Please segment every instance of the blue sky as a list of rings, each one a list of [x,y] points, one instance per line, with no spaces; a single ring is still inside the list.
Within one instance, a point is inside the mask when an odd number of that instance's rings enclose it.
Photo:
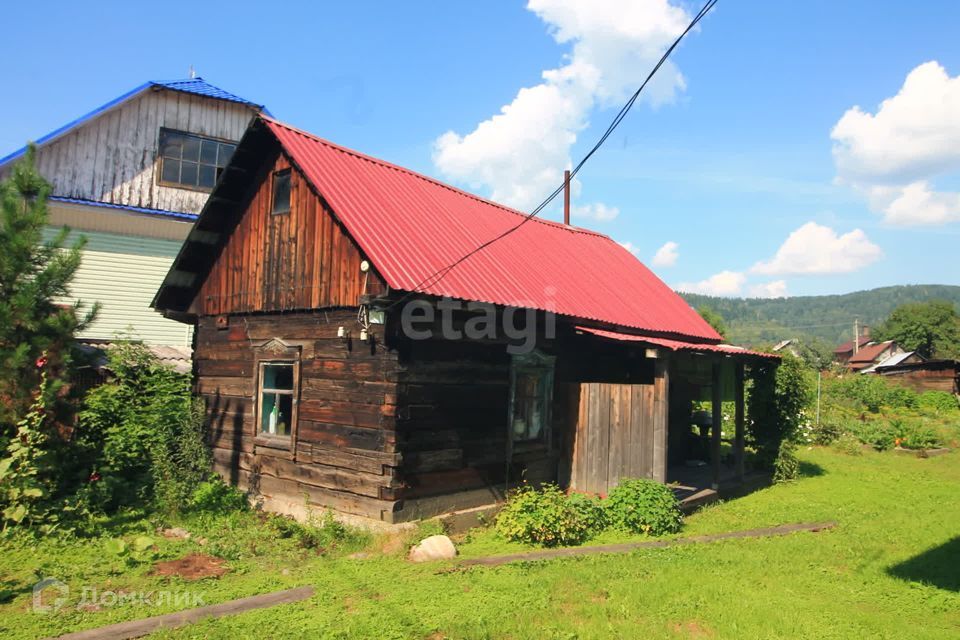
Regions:
[[[960,284],[960,272],[949,266],[960,236],[960,146],[956,145],[960,122],[960,41],[955,37],[960,8],[956,3],[779,2],[722,0],[671,59],[684,81],[670,91],[670,73],[661,78],[666,96],[660,104],[640,103],[582,174],[576,204],[594,214],[573,220],[627,243],[647,265],[666,242],[676,243],[676,257],[651,266],[669,284],[731,294],[822,294],[909,283]],[[208,82],[268,106],[276,117],[335,141],[488,195],[526,186],[526,196],[508,195],[518,207],[543,190],[541,181],[523,173],[546,161],[547,177],[564,169],[562,158],[579,159],[615,114],[617,93],[649,69],[648,59],[630,48],[660,44],[671,28],[651,37],[627,35],[614,46],[603,30],[631,20],[617,15],[621,2],[579,17],[571,0],[535,0],[531,9],[522,2],[474,3],[286,3],[279,5],[229,3],[17,3],[5,9],[6,27],[0,48],[5,64],[6,98],[0,106],[0,156],[149,79],[184,78],[191,64]],[[543,73],[581,61],[595,64],[601,74],[597,90],[588,80],[572,86],[581,103],[550,140],[570,134],[577,140],[548,148],[510,147],[529,122],[491,132],[477,127],[514,102],[520,89],[544,86]],[[683,15],[656,2],[640,2],[634,22],[677,21]],[[897,95],[910,73],[931,60],[941,65],[922,68],[901,101],[879,116],[880,102]],[[843,116],[857,104],[864,113],[848,119],[837,138],[830,135]],[[673,5],[692,15],[700,6],[673,0]],[[555,115],[546,100],[544,122]],[[487,175],[501,161],[500,174]]]

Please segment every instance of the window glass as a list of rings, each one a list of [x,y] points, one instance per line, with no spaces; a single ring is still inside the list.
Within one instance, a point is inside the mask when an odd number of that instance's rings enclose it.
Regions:
[[[513,421],[512,427],[514,440],[519,441],[526,441],[539,439],[544,430],[546,393],[544,393],[546,382],[547,370],[518,372],[516,376],[514,394]]]
[[[273,177],[273,199],[272,214],[290,212],[290,169],[276,172]]]
[[[293,391],[293,364],[264,364],[263,387],[266,389]]]
[[[294,387],[294,365],[290,363],[263,363],[261,367],[260,384],[260,430],[261,434],[273,436],[290,436],[292,430]]]
[[[292,395],[265,391],[262,396],[261,430],[262,434],[281,436],[291,436],[292,410]]]
[[[160,136],[160,164],[159,181],[164,184],[208,191],[212,190],[222,170],[228,163],[237,145],[196,135],[161,129]]]

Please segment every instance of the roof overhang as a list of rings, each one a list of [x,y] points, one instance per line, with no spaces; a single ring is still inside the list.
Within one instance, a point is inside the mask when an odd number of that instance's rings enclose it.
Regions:
[[[739,356],[772,360],[781,360],[780,355],[751,350],[734,345],[690,342],[618,332],[585,326],[576,326],[575,330],[585,333],[612,340],[635,343],[641,343],[664,348],[671,351],[726,356]]]

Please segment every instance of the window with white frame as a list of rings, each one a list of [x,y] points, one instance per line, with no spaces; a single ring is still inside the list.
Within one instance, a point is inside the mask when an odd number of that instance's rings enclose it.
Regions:
[[[295,363],[290,361],[278,362],[260,362],[259,381],[259,436],[290,438],[293,429],[294,407],[296,394]]]

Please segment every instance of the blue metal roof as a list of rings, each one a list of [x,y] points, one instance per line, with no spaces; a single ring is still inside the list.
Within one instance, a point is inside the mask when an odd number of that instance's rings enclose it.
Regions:
[[[270,115],[264,106],[244,99],[208,83],[201,77],[187,79],[168,81],[149,81],[131,90],[78,118],[39,138],[34,142],[38,147],[64,134],[70,130],[94,118],[120,104],[153,87],[159,87],[170,90],[177,91],[248,105]],[[0,167],[25,154],[27,147],[25,146],[0,159]]]
[[[252,102],[242,98],[208,83],[201,76],[196,78],[168,81],[152,81],[148,84],[159,86],[169,89],[203,96],[250,105],[259,109],[263,109],[263,105]]]
[[[198,218],[198,214],[187,213],[125,205],[58,196],[51,196],[47,199],[51,201],[120,210],[149,215],[183,220],[193,222]]]

